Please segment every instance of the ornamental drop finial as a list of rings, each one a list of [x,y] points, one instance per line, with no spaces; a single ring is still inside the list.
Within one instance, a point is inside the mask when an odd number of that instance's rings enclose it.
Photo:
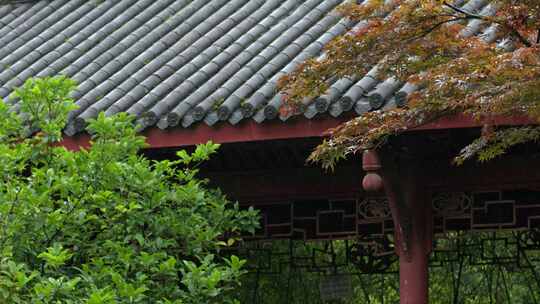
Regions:
[[[368,192],[377,192],[383,190],[383,182],[381,177],[378,172],[382,167],[377,152],[374,150],[368,149],[363,152],[362,159],[362,166],[363,170],[367,172],[363,179],[362,184],[364,190]]]

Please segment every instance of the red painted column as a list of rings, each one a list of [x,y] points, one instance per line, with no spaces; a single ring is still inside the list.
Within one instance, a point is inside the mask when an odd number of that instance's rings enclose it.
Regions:
[[[406,253],[399,245],[398,252],[399,256],[400,278],[400,304],[424,304],[428,303],[429,278],[428,275],[428,261],[431,248],[431,212],[425,212],[431,210],[421,200],[411,201],[411,224],[408,242],[408,247]],[[421,199],[417,195],[416,199]]]
[[[427,256],[423,254],[412,254],[410,259],[400,254],[399,264],[400,262],[400,304],[421,304],[428,303],[428,277]]]
[[[367,173],[363,181],[363,187],[366,191],[377,192],[384,190],[389,202],[395,229],[395,244],[396,252],[399,256],[400,268],[400,304],[427,304],[429,291],[428,262],[432,241],[432,212],[427,193],[423,187],[425,183],[413,164],[408,163],[400,166],[394,162],[388,162],[383,170],[379,157],[375,151],[369,150],[364,152],[363,159],[363,168]],[[378,171],[385,171],[381,178]]]
[[[428,303],[428,282],[427,259],[425,255],[415,255],[410,262],[404,257],[400,255],[400,304],[421,304]]]

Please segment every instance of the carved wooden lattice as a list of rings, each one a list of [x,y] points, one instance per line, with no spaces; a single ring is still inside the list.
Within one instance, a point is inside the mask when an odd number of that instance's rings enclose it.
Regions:
[[[540,228],[540,191],[533,191],[517,190],[515,191],[500,191],[466,192],[437,193],[433,196],[432,203],[434,214],[434,229],[435,233],[445,233],[449,231],[477,231],[511,229],[529,229]]]
[[[375,198],[337,200],[310,200],[290,202],[258,207],[262,214],[261,230],[256,234],[255,238],[288,238],[308,240],[313,239],[335,239],[356,238],[360,236],[382,236],[393,232],[393,225],[387,199],[379,197]]]

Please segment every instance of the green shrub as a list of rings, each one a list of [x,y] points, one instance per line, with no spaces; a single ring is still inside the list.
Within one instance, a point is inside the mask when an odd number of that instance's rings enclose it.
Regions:
[[[18,113],[11,111],[5,103],[0,102],[0,303],[236,303],[229,291],[237,285],[244,261],[233,256],[227,259],[220,257],[219,252],[228,242],[219,238],[227,233],[234,235],[241,231],[254,231],[259,218],[254,210],[241,211],[237,204],[230,204],[218,190],[208,189],[206,181],[197,179],[197,165],[217,151],[219,145],[210,143],[199,145],[192,154],[180,150],[177,160],[151,161],[139,153],[145,146],[145,138],[136,133],[133,118],[125,114],[109,117],[102,115],[89,121],[87,130],[92,135],[91,148],[71,152],[59,144],[69,111],[75,108],[73,101],[67,97],[76,84],[65,76],[30,80],[13,93],[21,105]]]

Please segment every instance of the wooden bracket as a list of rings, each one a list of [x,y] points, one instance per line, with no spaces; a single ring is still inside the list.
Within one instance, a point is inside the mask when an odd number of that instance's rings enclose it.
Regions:
[[[362,183],[365,191],[369,192],[380,191],[384,190],[389,202],[390,207],[395,228],[396,248],[397,254],[404,257],[406,261],[411,261],[411,242],[422,242],[426,248],[422,254],[428,254],[432,245],[425,245],[431,241],[429,219],[429,215],[423,211],[429,212],[428,206],[425,206],[424,202],[415,200],[424,200],[415,192],[418,188],[418,177],[411,174],[410,165],[405,168],[399,166],[398,162],[389,159],[385,159],[384,168],[377,153],[375,150],[366,150],[363,155],[363,169],[367,172]],[[413,233],[418,234],[413,237]]]
[[[397,253],[400,255],[404,255],[406,260],[410,260],[410,244],[413,225],[411,210],[406,201],[405,191],[404,191],[403,187],[394,176],[384,175],[383,180],[385,187],[385,192],[388,198],[389,203],[395,228],[396,246]]]

